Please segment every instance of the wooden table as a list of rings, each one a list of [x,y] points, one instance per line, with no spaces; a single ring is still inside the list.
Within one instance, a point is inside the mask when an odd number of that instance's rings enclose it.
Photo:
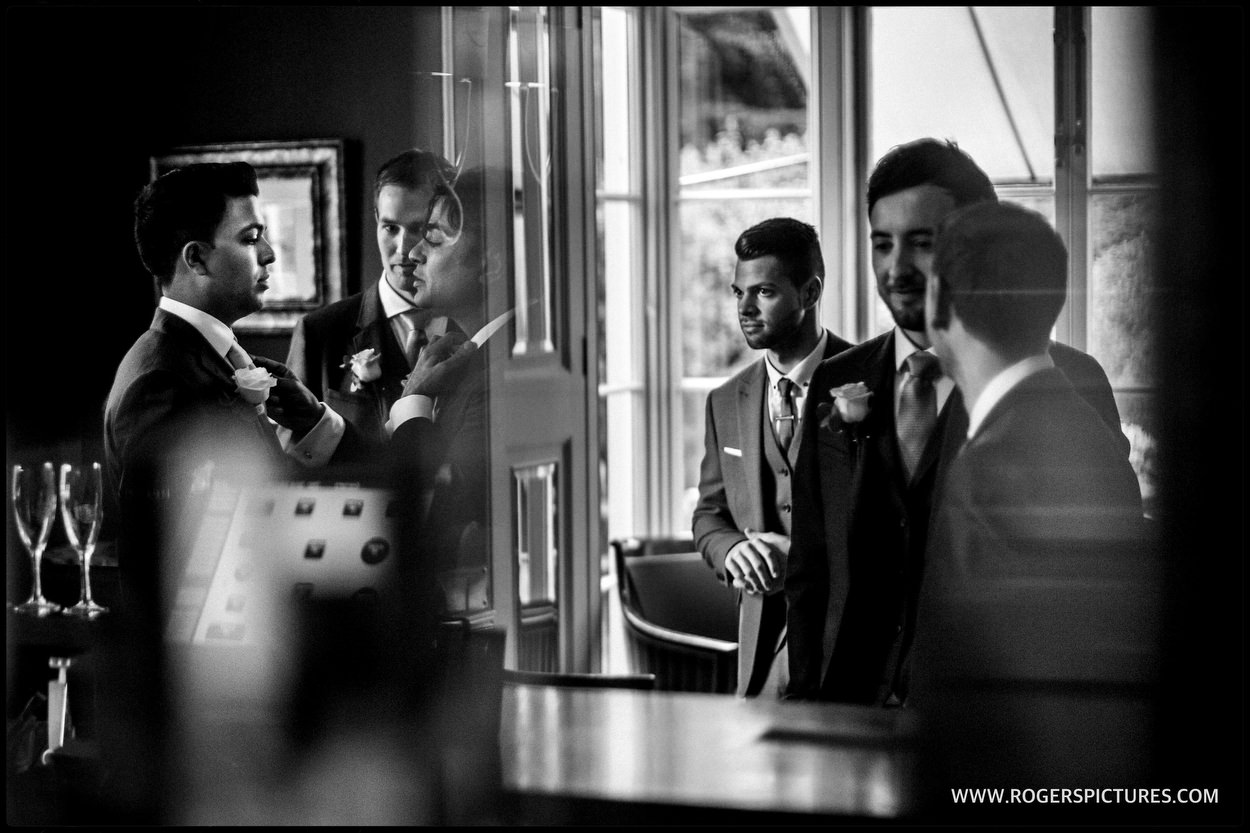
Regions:
[[[753,821],[762,817],[790,821],[875,820],[903,817],[912,810],[915,725],[910,712],[816,703],[745,700],[725,695],[522,686],[505,686],[502,712],[501,745],[504,789],[520,803],[522,821],[563,823],[667,821],[673,823]]]

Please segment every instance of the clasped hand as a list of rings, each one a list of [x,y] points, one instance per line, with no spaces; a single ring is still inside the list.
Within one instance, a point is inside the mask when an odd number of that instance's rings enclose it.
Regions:
[[[784,582],[787,556],[790,544],[789,537],[780,533],[756,532],[746,529],[747,539],[734,546],[726,556],[725,569],[733,580],[733,585],[751,594],[771,594],[781,590]]]

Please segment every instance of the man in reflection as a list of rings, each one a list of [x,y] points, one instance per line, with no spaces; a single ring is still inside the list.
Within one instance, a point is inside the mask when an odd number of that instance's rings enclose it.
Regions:
[[[952,459],[935,511],[918,614],[909,702],[933,718],[944,775],[965,786],[1140,783],[1126,778],[1144,750],[1132,738],[1148,737],[1139,711],[1122,686],[1148,682],[1140,663],[1153,643],[1143,636],[1139,591],[1128,591],[1147,575],[1138,480],[1114,433],[1056,366],[1048,337],[1066,297],[1067,251],[1042,215],[1011,203],[980,203],[945,218],[926,290],[926,332],[945,372],[953,378],[968,412],[962,445]],[[1115,697],[1097,693],[1099,685],[1118,687]]]
[[[920,588],[932,503],[950,458],[964,438],[969,416],[953,380],[942,372],[925,330],[924,300],[940,224],[956,207],[997,200],[991,181],[972,159],[952,143],[923,138],[891,149],[877,164],[866,186],[873,266],[879,294],[894,319],[895,328],[821,364],[811,380],[814,418],[806,421],[794,485],[794,523],[785,589],[789,610],[790,697],[897,706],[907,700],[908,666],[904,659],[914,636],[916,599]],[[1106,374],[1091,356],[1053,341],[1047,346],[1053,362],[1105,423],[1126,460],[1129,449]]]
[[[322,397],[360,431],[363,438],[377,449],[385,445],[390,406],[400,397],[407,377],[430,339],[444,333],[447,321],[426,308],[417,308],[414,302],[415,250],[429,227],[430,209],[437,190],[445,189],[454,176],[452,167],[440,154],[409,148],[386,161],[376,172],[373,194],[377,244],[383,268],[381,278],[365,290],[305,315],[295,326],[286,363],[317,397]]]
[[[737,302],[738,320],[749,348],[765,351],[765,355],[709,394],[706,407],[705,452],[700,472],[699,499],[692,517],[695,545],[719,579],[740,589],[738,695],[780,697],[788,678],[785,646],[786,607],[782,589],[791,530],[791,479],[811,376],[819,362],[851,346],[819,325],[818,310],[825,271],[816,229],[793,218],[772,218],[743,231],[734,246],[738,259],[731,287]]]
[[[503,279],[501,260],[487,238],[485,217],[489,178],[485,168],[471,168],[435,191],[426,228],[406,255],[412,265],[411,296],[416,309],[446,319],[446,334],[436,336],[414,372],[406,380],[400,396],[388,412],[392,451],[397,460],[419,460],[426,473],[433,469],[433,487],[429,494],[423,545],[434,551],[438,565],[461,572],[467,578],[488,562],[489,448],[486,418],[487,396],[486,353],[465,335],[482,330],[487,290]]]

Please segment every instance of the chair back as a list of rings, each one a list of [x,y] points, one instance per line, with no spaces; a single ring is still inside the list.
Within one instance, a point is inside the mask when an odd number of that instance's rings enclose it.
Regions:
[[[720,583],[687,538],[630,538],[612,541],[617,570],[618,591],[625,622],[631,662],[635,670],[656,675],[660,690],[698,691],[732,693],[736,688],[737,638],[737,603],[734,591]]]

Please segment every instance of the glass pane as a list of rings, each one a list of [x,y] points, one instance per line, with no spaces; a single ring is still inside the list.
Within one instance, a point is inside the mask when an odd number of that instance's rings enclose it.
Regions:
[[[1118,177],[1147,174],[1156,171],[1153,144],[1155,117],[1151,87],[1151,10],[1146,7],[1098,7],[1092,7],[1090,35],[1091,69],[1091,137],[1090,146],[1091,172],[1095,182],[1111,181]]]
[[[553,462],[513,469],[517,539],[516,550],[518,582],[518,601],[522,607],[537,604],[555,604],[557,600],[558,536],[558,521],[557,464]]]
[[[870,44],[871,158],[873,162],[895,145],[925,136],[952,139],[965,148],[995,182],[1050,182],[1053,177],[1053,7],[986,7],[873,7]]]
[[[1152,190],[1127,193],[1096,194],[1091,197],[1090,210],[1091,261],[1090,270],[1089,351],[1101,363],[1114,387],[1148,387],[1154,383],[1156,315],[1153,293],[1155,285],[1153,269],[1154,230],[1158,209],[1158,194]]]
[[[808,142],[808,109],[811,65],[811,7],[764,8],[745,11],[722,11],[678,14],[680,225],[680,250],[672,275],[680,290],[670,295],[680,305],[681,389],[674,405],[681,455],[676,474],[673,528],[680,533],[689,530],[702,452],[706,392],[736,370],[760,356],[747,348],[738,325],[730,285],[736,260],[732,246],[740,233],[761,220],[783,215],[814,223]]]
[[[511,170],[513,195],[516,314],[516,339],[512,353],[516,355],[554,352],[555,347],[551,324],[552,292],[552,239],[550,234],[552,133],[550,120],[555,92],[551,86],[549,24],[546,7],[512,7],[509,33],[508,80],[511,132]]]
[[[601,36],[601,65],[597,74],[600,83],[595,85],[596,93],[600,98],[598,109],[601,125],[600,135],[602,143],[602,186],[607,193],[620,193],[632,190],[634,177],[631,169],[632,119],[634,104],[631,95],[634,86],[632,76],[631,45],[634,41],[636,14],[635,10],[604,7],[602,11]],[[607,108],[601,104],[605,101],[611,103]]]

